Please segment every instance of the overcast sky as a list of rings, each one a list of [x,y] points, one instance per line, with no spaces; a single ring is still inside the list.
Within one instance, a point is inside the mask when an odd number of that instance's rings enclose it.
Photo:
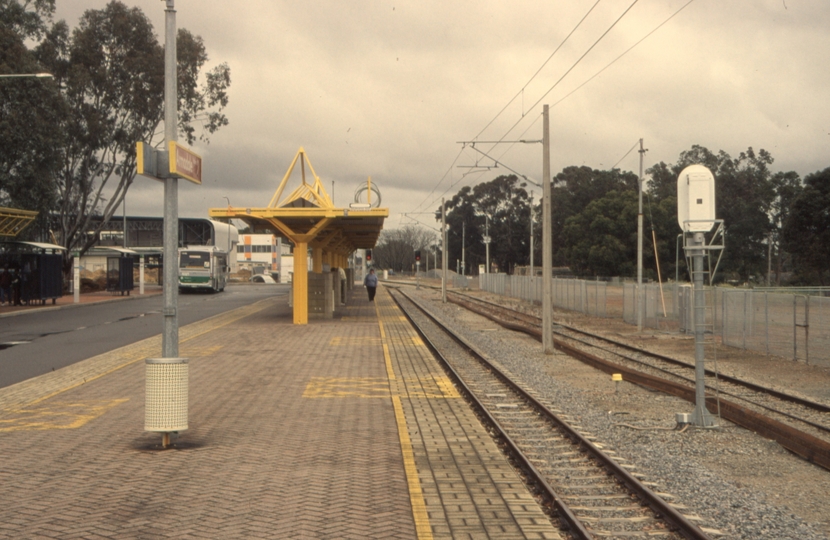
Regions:
[[[380,188],[383,206],[391,210],[385,228],[396,228],[415,219],[434,227],[432,217],[415,213],[437,210],[441,196],[451,197],[463,186],[488,181],[512,169],[538,182],[541,178],[542,149],[540,144],[476,145],[505,166],[483,171],[471,167],[493,162],[457,141],[542,139],[541,105],[551,105],[551,173],[571,165],[639,171],[637,150],[623,157],[641,137],[647,149],[646,167],[660,161],[675,163],[680,153],[695,144],[736,156],[748,147],[767,149],[774,156],[773,172],[794,170],[802,176],[830,166],[830,3],[825,0],[695,0],[685,7],[689,0],[639,0],[581,61],[577,62],[631,5],[632,0],[511,1],[425,0],[246,0],[176,0],[177,24],[204,38],[211,67],[226,61],[231,67],[230,105],[225,110],[231,124],[212,136],[210,145],[193,148],[204,157],[202,186],[179,182],[180,217],[206,217],[209,207],[234,206],[266,206],[299,147],[304,147],[317,173],[339,207],[352,203],[355,191],[369,176]],[[127,214],[162,216],[163,187],[139,176],[127,196]],[[57,15],[74,27],[84,10],[104,8],[106,0],[57,0]],[[122,0],[145,11],[163,42],[164,1]],[[584,83],[678,11],[674,17],[596,77]],[[566,42],[565,38],[596,3],[596,7]]]

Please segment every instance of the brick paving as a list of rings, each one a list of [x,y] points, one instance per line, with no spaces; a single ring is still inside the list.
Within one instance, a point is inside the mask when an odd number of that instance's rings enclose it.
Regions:
[[[436,369],[421,358],[423,347],[388,320],[380,326],[376,309],[358,288],[334,319],[295,326],[284,297],[267,300],[180,329],[180,354],[190,359],[189,429],[180,435],[171,449],[160,450],[161,435],[144,432],[144,357],[160,356],[160,337],[151,338],[0,391],[0,538],[347,538],[546,537],[537,521],[540,511],[479,424]],[[475,515],[493,515],[483,530]],[[381,288],[378,303],[390,302]],[[390,381],[390,365],[399,377]],[[382,337],[381,327],[395,331]],[[403,357],[413,355],[408,369]]]
[[[333,321],[295,327],[285,302],[270,304],[242,320],[215,318],[196,327],[203,333],[188,340],[192,327],[182,328],[181,356],[190,358],[190,400],[189,429],[180,436],[175,449],[159,451],[160,435],[144,432],[144,368],[143,357],[158,355],[158,337],[92,360],[95,368],[77,366],[74,370],[107,374],[53,396],[56,386],[75,384],[75,375],[56,383],[56,375],[24,384],[36,403],[26,406],[14,385],[0,394],[0,528],[3,538],[416,538],[395,421],[388,391],[380,397],[366,399],[360,391],[335,398],[302,398],[310,380],[385,380],[385,366],[376,319],[361,323]]]

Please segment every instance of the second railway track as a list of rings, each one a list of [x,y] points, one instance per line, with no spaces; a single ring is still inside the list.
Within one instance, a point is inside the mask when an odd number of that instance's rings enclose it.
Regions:
[[[775,441],[799,456],[830,471],[830,407],[734,378],[720,376],[716,382],[714,372],[708,374],[707,388],[717,387],[720,393],[707,395],[707,405],[711,412]],[[625,379],[694,402],[694,380],[687,375],[695,367],[683,362],[570,327],[557,325],[555,345],[568,354],[608,373],[622,373]],[[511,329],[525,332],[541,340],[541,320],[533,315],[519,312],[504,306],[467,295],[454,293],[448,298],[463,307]]]
[[[567,418],[559,415],[503,373],[472,345],[444,325],[421,304],[398,291],[393,296],[421,334],[427,344],[447,362],[447,368],[492,428],[503,430],[500,436],[522,468],[539,478],[534,482],[544,492],[543,496],[555,509],[556,515],[574,538],[709,538],[706,533],[637,478],[637,473],[592,442],[589,434],[580,433],[578,426],[570,425]]]

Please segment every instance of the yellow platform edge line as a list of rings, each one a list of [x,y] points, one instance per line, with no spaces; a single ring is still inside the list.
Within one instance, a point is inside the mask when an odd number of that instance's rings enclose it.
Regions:
[[[392,399],[404,464],[416,533],[419,540],[433,540],[432,532],[414,457],[412,446],[400,397],[393,392]],[[376,302],[375,308],[378,315],[378,322],[383,344],[383,350],[391,390],[391,384],[396,378],[385,336],[384,328],[380,316],[379,309]]]

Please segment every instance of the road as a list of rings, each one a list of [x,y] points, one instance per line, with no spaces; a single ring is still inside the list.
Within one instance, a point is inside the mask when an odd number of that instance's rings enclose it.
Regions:
[[[5,387],[77,362],[162,333],[162,318],[163,296],[155,295],[142,298],[82,305],[47,311],[33,311],[22,315],[0,319],[0,388]],[[289,285],[247,285],[229,285],[224,292],[216,294],[180,294],[178,298],[179,327],[270,297],[288,295]]]

